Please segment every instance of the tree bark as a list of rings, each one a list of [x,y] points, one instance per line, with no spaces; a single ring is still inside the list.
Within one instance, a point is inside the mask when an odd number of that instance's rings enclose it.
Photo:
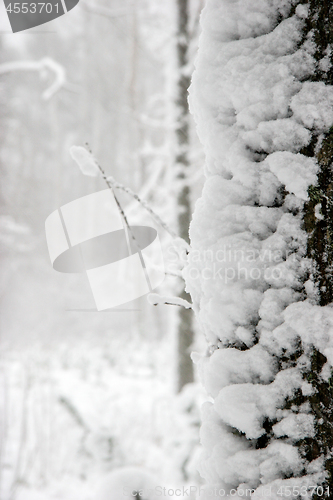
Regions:
[[[308,234],[307,254],[314,262],[313,280],[317,285],[319,306],[325,306],[333,302],[333,157],[333,127],[323,137],[313,134],[311,144],[300,152],[305,155],[316,158],[319,168],[317,185],[309,187],[309,195],[310,201],[304,206],[304,226]],[[311,368],[305,377],[315,389],[314,395],[308,398],[312,412],[316,420],[316,433],[313,439],[309,439],[300,443],[300,449],[305,458],[311,462],[321,456],[325,457],[325,466],[327,473],[327,481],[325,486],[333,493],[333,373],[327,383],[322,379],[320,373],[322,368],[327,361],[326,357],[313,347]],[[318,62],[324,58],[326,54],[330,54],[330,62],[331,66],[328,71],[322,71],[319,64],[310,81],[323,83],[333,86],[333,54],[330,48],[333,43],[333,5],[331,0],[309,0],[310,12],[304,32],[304,37],[312,31],[316,47],[315,58]],[[320,202],[322,219],[315,218],[315,208]],[[312,498],[316,500],[321,497],[315,494]]]

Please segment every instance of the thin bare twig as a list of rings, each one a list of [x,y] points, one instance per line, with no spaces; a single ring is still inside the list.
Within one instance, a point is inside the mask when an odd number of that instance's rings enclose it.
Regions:
[[[129,188],[118,182],[111,176],[107,178],[113,183],[114,187],[123,191],[130,195],[148,211],[159,225],[165,229],[174,239],[178,239],[179,238],[177,234],[159,217],[145,200],[143,200],[135,193]]]
[[[145,262],[143,257],[142,252],[135,237],[122,207],[115,193],[114,186],[111,180],[107,178],[104,170],[94,157],[94,159],[96,164],[102,175],[102,176],[106,183],[108,187],[112,192],[123,221],[123,225],[127,242],[128,251],[130,256],[132,254],[131,247],[129,240],[129,235],[130,235],[138,253],[145,275],[146,280],[148,285],[149,291],[152,291],[152,287],[150,281],[147,271]],[[88,144],[86,143],[89,152],[93,156],[92,152],[90,149]]]

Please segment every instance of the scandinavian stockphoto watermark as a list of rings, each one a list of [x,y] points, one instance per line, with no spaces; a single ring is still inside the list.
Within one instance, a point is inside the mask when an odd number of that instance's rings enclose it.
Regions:
[[[5,7],[13,33],[21,32],[34,27],[39,26],[55,19],[65,14],[75,7],[79,2],[79,0],[48,0],[44,1],[34,0],[17,1],[13,0],[4,0]]]
[[[164,281],[164,265],[161,246],[157,232],[153,227],[145,226],[126,226],[117,202],[110,189],[106,189],[75,200],[61,207],[50,215],[45,222],[47,244],[52,265],[55,270],[64,273],[86,273],[98,311],[106,310],[129,302],[149,293]]]
[[[265,281],[270,282],[282,280],[288,277],[289,270],[297,266],[303,267],[308,265],[307,259],[300,259],[299,254],[288,250],[268,247],[263,248],[239,248],[228,245],[223,245],[217,249],[200,250],[192,249],[188,256],[184,250],[171,246],[168,250],[168,272],[175,272],[179,265],[179,259],[186,268],[185,275],[191,280],[200,279],[204,281],[210,280],[214,280],[222,281],[227,284],[237,281],[244,281],[248,282],[259,281]]]

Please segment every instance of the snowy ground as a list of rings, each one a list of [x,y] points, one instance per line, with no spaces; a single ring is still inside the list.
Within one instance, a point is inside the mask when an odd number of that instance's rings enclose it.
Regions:
[[[24,352],[12,350],[2,352],[0,370],[4,390],[1,399],[3,422],[1,431],[3,443],[1,461],[1,500],[36,500],[56,499],[67,500],[83,500],[94,499],[100,483],[111,472],[120,467],[137,466],[154,475],[161,486],[196,484],[198,479],[195,470],[195,458],[198,441],[199,414],[198,409],[200,390],[196,385],[190,386],[179,396],[174,395],[169,381],[158,375],[150,355],[157,345],[136,340],[127,351],[114,341],[102,346],[94,346],[83,342],[74,349],[65,343],[57,349],[35,348]],[[159,348],[165,351],[167,346],[160,343]]]

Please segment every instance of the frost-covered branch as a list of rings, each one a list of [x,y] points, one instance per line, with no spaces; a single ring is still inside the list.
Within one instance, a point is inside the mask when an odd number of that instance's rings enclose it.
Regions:
[[[108,186],[113,192],[120,211],[124,220],[129,227],[126,215],[115,195],[114,190],[117,189],[127,193],[145,208],[152,216],[156,222],[158,224],[170,234],[173,238],[178,240],[180,239],[177,235],[156,213],[145,200],[141,199],[138,195],[129,188],[118,182],[111,176],[106,176],[104,169],[99,164],[92,154],[92,152],[80,146],[71,146],[70,153],[72,157],[76,162],[80,168],[81,172],[85,175],[95,177],[100,173]],[[189,245],[184,239],[183,243],[187,248],[187,250],[191,250]]]
[[[193,305],[194,304],[192,304],[186,300],[179,297],[162,296],[156,293],[150,293],[147,298],[149,303],[154,306],[161,305],[171,305],[178,306],[182,307],[186,309],[192,309]]]
[[[95,177],[100,173],[107,186],[111,191],[113,195],[121,217],[125,234],[128,252],[132,256],[132,252],[130,242],[130,237],[139,255],[141,262],[144,262],[141,249],[135,237],[126,215],[116,195],[114,186],[111,179],[107,178],[104,170],[94,157],[91,151],[80,146],[72,146],[70,149],[70,153],[72,157],[76,162],[84,175]],[[148,285],[150,289],[150,283],[148,279]]]
[[[178,238],[177,234],[161,219],[145,200],[143,200],[135,193],[129,188],[118,182],[110,175],[107,179],[111,181],[115,188],[119,189],[125,192],[135,199],[139,203],[148,211],[159,225],[164,229],[174,238]]]
[[[42,96],[44,100],[49,100],[59,89],[65,85],[66,79],[66,75],[64,67],[52,59],[47,57],[37,61],[14,61],[0,64],[0,75],[18,71],[35,71],[40,72],[47,70],[54,75],[54,79],[51,85],[43,92]]]

